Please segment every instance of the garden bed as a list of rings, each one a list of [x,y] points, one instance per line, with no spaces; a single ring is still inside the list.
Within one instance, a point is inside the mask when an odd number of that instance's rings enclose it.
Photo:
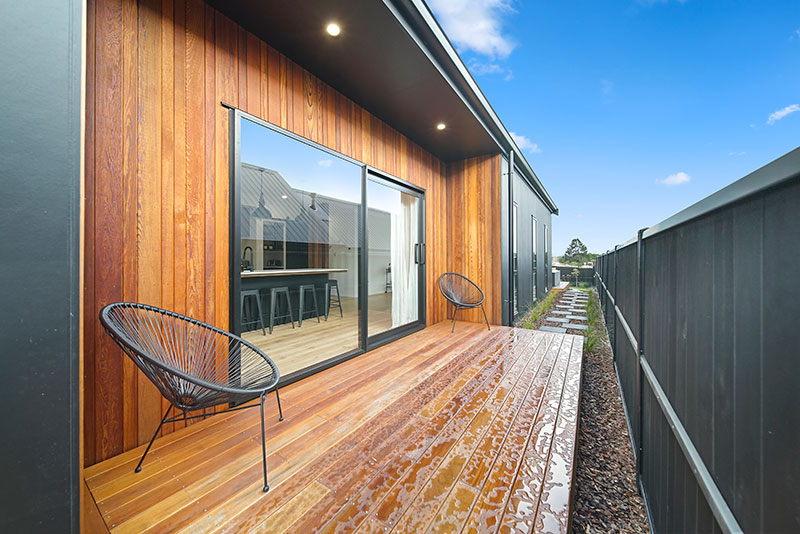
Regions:
[[[571,533],[575,534],[606,533],[645,533],[650,531],[644,503],[638,492],[636,480],[636,467],[611,352],[596,294],[592,291],[590,296],[589,313],[591,324],[584,355],[580,410],[577,462],[574,480]]]

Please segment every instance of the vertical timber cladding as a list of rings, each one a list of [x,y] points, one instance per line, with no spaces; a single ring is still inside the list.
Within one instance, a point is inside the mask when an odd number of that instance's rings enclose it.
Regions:
[[[172,309],[226,329],[228,325],[229,136],[227,110],[219,104],[224,102],[426,189],[427,320],[430,325],[447,318],[449,312],[438,291],[438,275],[453,269],[474,277],[487,294],[487,313],[491,322],[500,324],[500,156],[479,157],[446,167],[441,161],[200,0],[133,1],[92,0],[88,1],[86,170],[85,429],[87,466],[147,442],[167,406],[155,389],[102,331],[96,317],[103,305],[117,301],[137,301]],[[164,426],[164,434],[184,424],[178,422]],[[480,320],[476,313],[466,313],[463,319]]]
[[[502,324],[501,278],[502,274],[501,247],[501,155],[476,157],[450,164],[447,168],[447,184],[448,210],[444,217],[449,227],[447,263],[439,273],[447,270],[461,273],[476,283],[486,293],[485,310],[491,324]],[[481,309],[460,310],[458,318],[466,321],[483,322]],[[447,317],[452,319],[454,311],[453,306],[447,306]]]

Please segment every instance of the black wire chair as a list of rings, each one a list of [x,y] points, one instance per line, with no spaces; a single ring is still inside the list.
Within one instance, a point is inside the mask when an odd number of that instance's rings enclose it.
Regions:
[[[490,328],[483,304],[485,300],[485,295],[481,288],[469,279],[458,273],[448,272],[441,275],[439,279],[439,287],[442,294],[445,298],[455,306],[455,310],[451,330],[453,333],[458,311],[461,309],[481,308],[487,325],[487,329],[490,330]]]
[[[208,415],[186,416],[189,412],[225,404],[236,405],[260,396],[264,491],[268,492],[264,415],[264,401],[268,392],[275,390],[279,412],[279,420],[283,420],[277,385],[280,375],[275,363],[260,350],[237,336],[194,319],[155,307],[136,303],[115,303],[104,307],[100,313],[100,320],[105,330],[151,381],[170,404],[134,472],[141,472],[143,462],[163,424],[181,419],[188,420]],[[221,413],[259,406],[258,404],[231,407],[217,413]],[[173,407],[183,413],[170,417]]]

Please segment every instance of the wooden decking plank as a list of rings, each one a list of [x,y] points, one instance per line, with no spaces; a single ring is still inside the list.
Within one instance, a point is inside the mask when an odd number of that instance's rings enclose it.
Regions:
[[[538,532],[553,532],[566,533],[568,528],[572,486],[576,459],[577,435],[580,401],[582,358],[582,339],[578,338],[574,343],[558,417],[550,453],[547,462],[547,472],[544,478],[544,487],[540,494],[540,502],[535,516],[534,529]]]
[[[299,451],[287,451],[288,458],[298,465],[298,476],[293,478],[291,487],[278,487],[267,496],[256,501],[235,520],[226,525],[223,531],[232,532],[247,528],[247,525],[257,524],[267,517],[275,507],[283,504],[312,479],[338,463],[354,447],[361,441],[380,431],[380,426],[371,420],[363,419],[364,430],[357,425],[345,426],[346,421],[337,421],[335,432],[317,436],[308,436],[307,446]],[[410,391],[418,390],[424,399],[435,395],[437,381],[442,381],[441,376],[446,376],[450,373],[455,373],[469,363],[469,358],[476,355],[468,351],[463,351],[440,368],[440,372],[428,376]],[[334,448],[323,454],[315,448],[326,441],[333,441],[331,437],[340,437],[341,441],[337,441]],[[395,419],[387,410],[381,410],[378,415],[389,420]],[[298,460],[303,453],[307,456],[307,461]],[[263,502],[266,498],[272,505],[266,506]],[[482,345],[496,338],[491,336],[488,340],[480,344]],[[372,401],[371,405],[380,405],[380,401]],[[400,403],[404,402],[402,397],[394,402]],[[367,406],[366,409],[375,410],[375,406]],[[317,458],[311,466],[305,464]],[[349,438],[351,434],[359,437],[355,439]],[[356,412],[365,408],[355,408]],[[347,414],[350,418],[353,414]],[[402,421],[398,416],[396,419]]]
[[[410,390],[426,379],[452,360],[463,356],[463,351],[456,350],[460,343],[455,341],[442,346],[438,346],[434,344],[426,345],[405,358],[405,365],[395,365],[391,372],[386,372],[378,377],[367,377],[361,381],[348,386],[344,391],[340,390],[335,401],[327,406],[316,406],[315,413],[327,418],[333,418],[335,414],[330,411],[335,410],[340,419],[346,416],[352,404],[344,393],[351,392],[355,395],[368,395],[374,399],[393,399],[402,392]],[[380,410],[383,405],[373,401],[370,406],[376,412]],[[489,340],[478,338],[477,345],[484,346]],[[451,355],[449,359],[442,359],[447,354]],[[380,396],[376,398],[375,393],[380,391]]]
[[[398,399],[389,407],[367,423],[376,430],[363,440],[351,453],[319,478],[325,485],[333,489],[338,489],[343,478],[352,476],[352,464],[358,464],[369,457],[379,445],[392,436],[399,428],[407,423],[408,417],[416,413],[441,391],[448,388],[450,384],[457,382],[465,375],[474,376],[473,368],[481,368],[487,364],[493,353],[489,351],[484,352],[483,348],[489,348],[486,343],[463,352],[434,374]]]
[[[531,390],[536,388],[537,384],[547,380],[551,372],[555,356],[553,349],[558,340],[549,334],[540,334],[545,339],[537,348],[530,365],[525,368],[523,375],[517,382],[502,405],[497,410],[489,428],[482,434],[480,439],[473,449],[468,461],[459,474],[459,481],[451,485],[451,489],[428,526],[429,531],[446,531],[459,530],[470,513],[483,481],[487,478],[497,456],[502,452],[502,448],[518,417]]]
[[[553,368],[547,380],[537,380],[531,388],[511,427],[500,452],[497,456],[464,528],[464,533],[478,533],[496,531],[505,508],[509,489],[513,483],[522,459],[522,451],[529,438],[535,418],[543,402],[549,402],[554,392],[558,392],[558,399],[563,385],[563,376],[570,353],[571,342],[559,337],[558,342],[553,344],[553,350],[558,352]]]
[[[442,461],[457,442],[502,379],[502,374],[496,372],[504,362],[513,364],[520,355],[520,351],[513,350],[519,345],[523,352],[533,340],[534,336],[524,336],[523,339],[515,340],[503,346],[503,354],[467,383],[464,387],[437,415],[434,421],[436,427],[443,429],[420,458],[416,460],[374,510],[370,522],[383,522],[386,527],[393,527],[430,477],[438,468]]]
[[[303,524],[295,526],[299,530],[315,530],[340,509],[342,505],[358,493],[368,480],[404,448],[404,441],[411,439],[414,444],[420,444],[420,440],[425,440],[426,436],[415,432],[410,423],[416,426],[420,423],[414,415],[419,409],[429,403],[431,397],[436,397],[436,392],[459,380],[465,375],[474,376],[472,369],[477,366],[481,368],[491,363],[493,352],[485,351],[482,357],[476,362],[461,370],[460,374],[443,378],[446,373],[440,372],[435,375],[438,387],[422,384],[415,395],[407,394],[404,399],[403,413],[388,418],[387,423],[381,433],[390,436],[379,447],[367,441],[361,442],[354,456],[343,458],[338,465],[327,471],[319,480],[333,491],[327,498],[319,503]],[[477,357],[480,351],[471,350],[472,356]],[[424,425],[431,428],[430,437],[434,425]],[[493,348],[498,351],[502,345]],[[439,428],[444,423],[440,421]]]
[[[241,431],[238,424],[231,423],[223,426],[216,426],[213,431],[203,435],[203,439],[170,447],[160,449],[162,454],[151,451],[146,458],[142,466],[142,471],[137,474],[134,470],[135,464],[112,470],[105,473],[96,479],[97,485],[92,488],[93,495],[101,501],[107,501],[119,493],[135,489],[138,484],[142,484],[159,475],[163,476],[165,471],[183,461],[190,460],[196,455],[204,454],[208,448],[238,435]],[[256,418],[246,416],[239,420],[244,429],[260,424]]]
[[[500,384],[475,416],[466,430],[441,464],[424,486],[395,527],[393,532],[423,532],[435,516],[439,508],[458,480],[467,462],[490,427],[496,413],[501,408],[529,365],[538,368],[541,358],[535,358],[535,353],[540,343],[544,342],[543,336],[536,336],[531,334],[533,343],[527,347],[528,354],[524,354],[502,378]]]
[[[548,394],[542,401],[526,447],[523,452],[523,458],[518,473],[509,493],[504,515],[501,521],[500,532],[507,532],[529,533],[533,528],[536,510],[543,488],[548,459],[554,443],[556,426],[563,397],[569,386],[574,385],[574,380],[570,380],[570,371],[575,369],[576,361],[580,367],[580,346],[582,339],[573,337],[562,383],[560,390],[554,387],[549,389]],[[573,393],[569,400],[576,400]]]
[[[254,529],[250,531],[254,534],[279,534],[287,531],[294,522],[307,513],[309,509],[329,492],[327,488],[315,480],[292,499],[276,511],[269,519],[264,521]]]
[[[89,468],[86,483],[111,531],[160,533],[233,532],[403,532],[548,531],[565,532],[574,465],[582,348],[581,337],[501,328],[486,331],[485,326],[461,323],[453,335],[444,322],[281,389],[285,421],[278,424],[273,394],[267,413],[268,464],[271,492],[262,493],[259,409],[212,417],[156,440],[140,474],[132,473],[143,446]]]
[[[458,331],[450,337],[445,336],[445,330],[432,328],[410,335],[408,340],[422,338],[425,342],[413,344],[414,349],[409,352],[404,344],[397,346],[393,344],[386,347],[379,352],[372,352],[346,362],[325,371],[326,377],[324,386],[320,387],[319,381],[309,380],[299,381],[281,390],[284,398],[291,402],[301,402],[310,396],[319,396],[338,392],[344,383],[350,384],[384,374],[386,367],[398,362],[414,360],[423,352],[429,350],[443,341],[452,348],[481,338],[481,332],[473,328],[466,328]],[[425,334],[426,338],[419,335]]]
[[[85,479],[90,483],[95,482],[96,478],[110,470],[129,464],[132,471],[146,448],[146,443],[140,446],[88,467],[85,470]],[[166,435],[158,439],[151,449],[151,452],[155,452],[158,448],[167,446],[179,441],[191,439],[192,435],[204,431],[214,425],[221,425],[227,422],[231,418],[236,416],[233,412],[212,417],[208,421],[212,424],[208,426],[191,425]]]
[[[115,510],[114,499],[109,499],[105,507],[112,511],[112,516],[117,524],[122,523],[134,515],[134,511],[142,511],[149,506],[153,506],[162,500],[167,489],[174,486],[173,481],[179,483],[179,487],[187,489],[186,493],[191,496],[195,490],[205,479],[217,477],[219,470],[245,456],[260,456],[261,446],[260,421],[256,420],[250,427],[244,428],[241,432],[194,456],[176,464],[159,479],[169,487],[163,488],[155,484],[149,492],[145,492],[145,488],[133,488],[137,491],[125,492],[129,495],[139,495],[135,501],[126,502]],[[268,464],[275,468],[275,463],[271,460],[273,454],[279,451],[288,443],[307,433],[312,429],[325,423],[322,418],[308,418],[297,421],[286,421],[266,440],[269,453]]]

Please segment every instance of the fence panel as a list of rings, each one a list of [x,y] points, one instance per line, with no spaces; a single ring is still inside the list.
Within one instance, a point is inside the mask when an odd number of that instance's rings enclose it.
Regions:
[[[647,231],[634,242],[596,258],[596,283],[611,342],[634,447],[639,453],[638,474],[655,532],[800,532],[800,456],[800,408],[798,404],[800,290],[797,282],[800,248],[800,148]]]

